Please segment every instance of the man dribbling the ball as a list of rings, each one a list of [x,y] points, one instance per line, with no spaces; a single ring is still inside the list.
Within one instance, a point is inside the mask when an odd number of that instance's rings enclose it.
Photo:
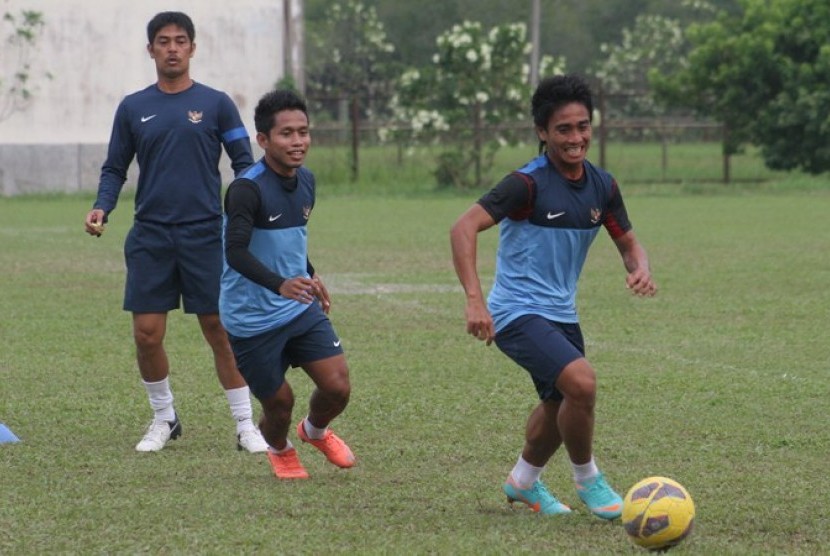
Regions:
[[[510,174],[459,217],[450,231],[454,266],[465,292],[467,332],[488,344],[492,342],[530,374],[541,401],[527,419],[524,448],[502,488],[510,502],[522,502],[537,512],[550,515],[571,513],[571,509],[553,496],[539,479],[544,467],[563,443],[570,459],[577,494],[595,516],[610,520],[621,516],[622,498],[608,485],[593,458],[594,407],[596,392],[596,373],[586,357],[575,304],[577,282],[589,249],[601,226],[605,227],[620,252],[627,273],[625,286],[639,296],[654,296],[657,288],[651,277],[647,255],[634,234],[617,183],[611,175],[585,160],[591,138],[592,98],[588,85],[576,75],[550,77],[539,84],[532,98],[533,119],[543,152],[517,171]],[[495,280],[486,305],[476,267],[476,234],[500,223],[500,239]]]

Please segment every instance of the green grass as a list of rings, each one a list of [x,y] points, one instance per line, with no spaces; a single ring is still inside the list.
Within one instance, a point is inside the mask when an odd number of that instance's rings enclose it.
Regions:
[[[463,297],[453,272],[448,247],[448,226],[477,196],[407,196],[334,194],[321,183],[322,195],[311,220],[310,255],[333,296],[332,319],[344,342],[354,381],[352,402],[335,427],[354,449],[360,464],[347,472],[332,467],[306,445],[299,448],[313,479],[298,484],[277,482],[264,458],[235,451],[232,421],[194,318],[171,312],[168,343],[176,405],[184,424],[184,435],[159,454],[137,454],[132,450],[151,414],[134,363],[129,315],[120,310],[123,282],[122,244],[131,216],[125,197],[104,237],[94,240],[81,232],[90,197],[59,196],[0,199],[0,417],[23,441],[0,446],[0,553],[423,553],[456,554],[526,552],[637,554],[619,526],[592,518],[577,504],[564,455],[558,453],[543,476],[550,488],[581,511],[562,520],[507,509],[499,488],[521,449],[524,420],[536,401],[530,380],[494,347],[488,348],[464,334]],[[821,553],[829,545],[826,467],[830,450],[827,327],[830,305],[826,220],[830,193],[814,189],[809,193],[739,191],[702,195],[676,189],[670,194],[646,189],[625,199],[639,237],[648,249],[661,291],[655,299],[635,299],[626,294],[621,261],[604,233],[599,236],[584,271],[579,298],[588,354],[599,374],[595,456],[613,485],[622,491],[644,476],[662,473],[687,486],[697,504],[697,525],[690,539],[674,552],[694,554]],[[496,231],[480,236],[480,270],[486,284],[492,277]],[[288,375],[297,395],[296,419],[302,416],[311,384],[299,371]]]
[[[783,189],[788,191],[826,188],[826,177],[806,174],[778,172],[767,169],[757,149],[749,148],[731,159],[731,184],[724,184],[720,143],[713,142],[669,144],[666,149],[665,168],[660,144],[647,142],[637,143],[610,142],[606,151],[606,167],[626,190],[634,187],[640,191],[663,194],[720,192],[727,191],[757,192]],[[359,180],[351,182],[351,151],[349,147],[313,146],[309,158],[309,167],[314,168],[319,182],[342,194],[435,195],[436,183],[433,174],[440,148],[419,146],[400,150],[393,146],[362,146],[359,151]],[[509,171],[523,165],[537,153],[536,145],[526,144],[499,150],[484,187],[488,189]],[[589,158],[597,165],[600,161],[599,142],[595,139],[592,145]]]

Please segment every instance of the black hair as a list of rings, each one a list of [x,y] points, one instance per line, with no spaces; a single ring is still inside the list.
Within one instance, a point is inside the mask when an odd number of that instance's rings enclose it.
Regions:
[[[195,27],[190,17],[186,14],[182,12],[167,11],[156,14],[150,21],[147,26],[147,32],[148,42],[152,44],[158,32],[164,27],[168,25],[175,25],[185,30],[189,38],[190,42],[193,42],[195,35]]]
[[[308,119],[307,105],[304,100],[291,90],[273,90],[261,97],[255,109],[254,118],[256,132],[268,134],[275,124],[275,120],[274,116],[279,112],[287,110],[297,110],[302,111]]]
[[[590,87],[584,79],[575,74],[568,74],[549,77],[541,81],[534,92],[532,99],[532,115],[535,126],[542,129],[546,128],[553,112],[566,104],[576,102],[584,105],[587,109],[591,120],[593,116],[593,102]]]

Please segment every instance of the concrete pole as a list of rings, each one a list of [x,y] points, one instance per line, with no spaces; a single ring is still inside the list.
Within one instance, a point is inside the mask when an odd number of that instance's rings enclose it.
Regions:
[[[293,76],[294,70],[292,52],[293,37],[292,14],[292,0],[282,0],[283,8],[283,77]]]
[[[540,27],[541,11],[540,0],[532,0],[532,11],[530,24],[531,30],[531,41],[532,47],[530,65],[530,82],[531,88],[535,90],[536,86],[538,85],[539,79],[540,45]]]
[[[283,0],[283,9],[284,29],[283,36],[284,74],[292,77],[295,87],[301,94],[305,94],[305,56],[304,9],[303,0]]]
[[[305,56],[305,40],[304,17],[304,0],[288,0],[294,3],[293,17],[294,39],[294,48],[293,52],[294,62],[293,75],[297,89],[301,94],[305,94],[306,85]]]

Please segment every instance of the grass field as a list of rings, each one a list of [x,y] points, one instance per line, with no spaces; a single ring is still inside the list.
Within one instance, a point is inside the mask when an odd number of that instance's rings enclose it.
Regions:
[[[159,454],[137,454],[133,448],[151,414],[134,364],[129,315],[120,310],[123,282],[122,244],[132,209],[125,197],[104,237],[94,240],[81,232],[90,197],[37,197],[0,199],[0,418],[23,442],[0,445],[0,554],[65,553],[249,553],[494,554],[524,552],[636,554],[619,524],[595,520],[578,503],[563,454],[556,455],[543,476],[551,489],[581,511],[565,518],[545,518],[507,508],[499,488],[520,450],[525,417],[535,403],[532,385],[495,347],[487,348],[464,334],[463,297],[452,270],[448,244],[448,226],[477,196],[404,197],[339,195],[323,192],[311,221],[311,258],[333,295],[332,319],[344,342],[352,371],[354,397],[335,429],[352,445],[360,464],[350,471],[335,469],[305,445],[298,449],[313,479],[287,484],[274,479],[265,457],[236,452],[231,417],[194,319],[172,312],[167,341],[177,405],[185,435]],[[830,547],[827,466],[830,449],[830,361],[827,334],[830,311],[827,216],[830,192],[815,190],[800,193],[668,194],[647,192],[628,195],[627,204],[638,235],[648,249],[661,294],[650,300],[629,297],[618,255],[604,233],[599,236],[583,273],[579,300],[589,356],[600,375],[595,455],[613,485],[622,491],[644,476],[661,473],[687,486],[697,504],[697,528],[677,554],[818,554]],[[497,232],[480,237],[481,275],[490,282]],[[297,395],[296,418],[303,416],[310,383],[299,371],[288,375]]]
[[[662,194],[679,192],[696,193],[734,189],[736,183],[742,192],[826,188],[826,177],[797,173],[778,172],[767,169],[757,149],[748,148],[742,153],[731,157],[731,178],[734,185],[724,185],[720,143],[713,142],[673,143],[666,146],[665,169],[661,145],[653,142],[610,142],[607,149],[605,167],[629,190],[633,185],[641,190]],[[393,146],[363,146],[359,151],[359,181],[351,183],[351,149],[343,146],[312,147],[309,158],[309,166],[314,169],[319,181],[342,193],[361,194],[435,194],[436,183],[433,173],[441,147],[415,147],[400,151]],[[500,149],[485,184],[494,184],[508,171],[524,164],[536,154],[536,145],[524,144]],[[590,153],[590,161],[599,164],[599,148],[595,140]]]

